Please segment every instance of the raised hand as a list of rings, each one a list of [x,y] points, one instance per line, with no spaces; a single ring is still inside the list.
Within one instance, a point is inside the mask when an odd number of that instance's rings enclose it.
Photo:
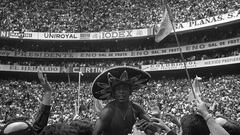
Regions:
[[[208,109],[206,103],[205,103],[202,101],[201,101],[197,103],[197,110],[204,118],[209,114]]]
[[[173,114],[169,113],[165,113],[164,115],[168,118],[169,118],[171,122],[175,124],[179,127],[181,126],[180,122],[179,121]]]
[[[167,131],[167,132],[171,130],[161,119],[157,118],[152,118],[151,121],[153,121],[153,125],[156,127],[160,128]]]
[[[44,89],[44,91],[52,91],[51,87],[48,81],[47,80],[47,76],[45,73],[44,76],[42,72],[38,72],[38,77]]]
[[[146,120],[142,119],[143,120],[140,120],[138,124],[136,124],[137,129],[141,130],[142,131],[143,131],[148,135],[150,134],[151,135],[155,133],[156,131],[157,133],[157,127],[153,125],[153,122],[150,122]]]

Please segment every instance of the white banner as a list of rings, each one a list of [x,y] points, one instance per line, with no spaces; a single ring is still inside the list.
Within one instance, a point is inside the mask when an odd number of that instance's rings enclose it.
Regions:
[[[190,30],[197,29],[201,28],[206,27],[217,25],[223,24],[226,23],[230,23],[240,19],[240,10],[235,11],[224,14],[222,14],[215,16],[202,19],[188,22],[182,23],[177,23],[176,26],[176,32],[185,31]]]
[[[24,32],[14,31],[10,31],[8,36],[10,37],[8,38],[21,39],[38,39],[38,33],[32,32]]]
[[[240,55],[236,56],[233,56],[224,58],[212,59],[206,60],[192,61],[186,62],[187,67],[188,69],[199,68],[207,67],[220,66],[225,65],[236,64],[240,63]],[[36,72],[40,71],[48,73],[66,73],[62,70],[64,69],[63,67],[43,66],[32,66],[12,65],[6,65],[0,64],[0,71],[5,71],[24,72]],[[147,65],[142,65],[141,68],[142,70],[147,71],[157,71],[176,70],[180,70],[184,69],[184,64],[182,63],[167,63],[163,64]],[[72,67],[74,68],[68,70],[68,72],[73,73],[79,73],[79,71],[83,71],[85,73],[99,73],[105,70],[110,67]]]
[[[151,35],[150,31],[148,30],[150,29],[134,29],[132,30],[124,30],[116,31],[104,32],[100,32],[84,33],[80,33],[80,40],[93,40],[110,39],[120,39],[127,38],[142,37]]]
[[[240,55],[236,56],[233,56],[224,58],[212,59],[206,60],[192,61],[186,62],[186,65],[188,69],[197,68],[207,67],[218,66],[233,64],[235,64],[240,63]],[[142,70],[147,71],[156,71],[173,70],[177,70],[184,69],[184,63],[168,63],[166,64],[145,65],[142,65],[141,68]]]
[[[59,73],[60,71],[60,67],[46,66],[30,66],[14,65],[6,65],[0,64],[0,71],[8,71],[23,72],[36,72],[40,71],[48,73]]]
[[[87,58],[85,59],[94,58],[98,59],[105,58],[118,58],[139,57],[143,57],[156,56],[174,54],[180,53],[180,49],[177,47],[171,47],[173,48],[168,48],[149,50],[132,51],[120,52],[80,52],[76,53],[66,52],[25,52],[21,51],[21,52],[10,51],[0,50],[0,56],[17,57],[41,58]],[[232,46],[236,46],[240,44],[240,37],[236,38],[234,38],[225,40],[196,44],[184,46],[181,47],[183,53],[190,52],[200,51],[214,49],[228,47]]]
[[[38,39],[41,40],[80,40],[80,33],[38,33],[39,35]]]

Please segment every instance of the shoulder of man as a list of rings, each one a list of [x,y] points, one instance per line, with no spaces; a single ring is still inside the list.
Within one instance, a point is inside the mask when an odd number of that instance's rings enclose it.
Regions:
[[[114,104],[111,102],[109,103],[102,109],[100,117],[101,116],[109,115],[113,113],[114,113],[115,109],[114,108]]]

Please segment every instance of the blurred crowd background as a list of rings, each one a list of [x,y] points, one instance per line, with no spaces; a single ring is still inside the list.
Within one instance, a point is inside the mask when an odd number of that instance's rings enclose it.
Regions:
[[[150,28],[161,21],[163,9],[159,0],[1,0],[0,5],[0,31],[43,32],[89,32],[108,31],[144,28]],[[176,47],[176,41],[168,37],[160,44],[156,44],[152,39],[119,41],[92,43],[85,42],[77,43],[72,43],[66,46],[67,42],[44,42],[6,39],[1,39],[0,46],[0,50],[7,51],[23,52],[30,51],[57,52],[116,52],[133,51],[155,49],[169,47]],[[162,113],[171,113],[178,117],[192,112],[192,104],[187,100],[190,89],[190,85],[185,77],[162,77],[152,79],[146,86],[135,93],[133,93],[132,100],[142,105],[146,111],[150,114],[152,109],[156,104],[160,109]],[[39,82],[35,80],[29,81],[22,79],[0,79],[0,124],[15,118],[25,119],[30,122],[33,122],[41,101],[43,90]],[[223,74],[207,77],[202,76],[202,99],[209,105],[211,113],[215,115],[221,114],[239,122],[240,122],[240,74]],[[35,59],[1,57],[0,64],[35,66],[87,67],[95,66],[98,67],[110,67],[123,65],[139,67],[142,65],[183,62],[179,54],[173,55],[116,59],[46,59],[48,60]],[[196,20],[229,12],[239,10],[240,6],[240,0],[231,0],[227,1],[221,0],[169,0],[168,3],[171,8],[175,22],[179,23]],[[51,80],[51,85],[54,90],[53,97],[53,102],[49,124],[61,122],[68,123],[73,120],[75,109],[75,103],[77,99],[77,93],[79,84],[75,81],[66,81],[61,82]],[[181,45],[190,45],[198,43],[203,43],[222,40],[240,36],[239,24],[233,25],[222,28],[216,28],[209,30],[201,31],[194,33],[179,34]],[[96,120],[97,115],[93,107],[93,98],[90,88],[93,80],[85,80],[81,82],[80,99],[81,97],[80,115],[81,119]],[[190,61],[229,57],[230,56],[236,56],[240,54],[239,46],[197,52],[192,52],[185,54],[186,61]],[[167,124],[174,129],[172,123]],[[81,44],[80,48],[77,44]]]
[[[0,29],[10,31],[19,31],[42,32],[87,32],[108,31],[128,29],[133,29],[153,27],[153,26],[161,21],[163,11],[160,0],[109,0],[30,0],[1,0],[0,7],[0,22],[1,24]],[[236,0],[227,1],[223,0],[170,0],[166,2],[170,5],[174,18],[174,22],[184,22],[196,20],[237,10],[240,6],[240,2]]]

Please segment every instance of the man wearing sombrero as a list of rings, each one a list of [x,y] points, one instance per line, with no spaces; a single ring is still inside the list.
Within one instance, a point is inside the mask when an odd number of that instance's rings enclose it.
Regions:
[[[140,126],[144,125],[144,128],[145,132],[151,132],[154,127],[150,124],[150,120],[148,116],[142,108],[138,105],[129,100],[129,98],[133,91],[137,90],[148,82],[151,76],[146,72],[132,67],[128,67],[124,66],[125,67],[117,67],[109,69],[97,76],[93,83],[92,88],[92,93],[94,97],[100,100],[109,100],[114,99],[105,106],[101,113],[99,118],[96,123],[94,128],[93,135],[127,135],[132,132],[132,128],[138,118],[145,123]]]

